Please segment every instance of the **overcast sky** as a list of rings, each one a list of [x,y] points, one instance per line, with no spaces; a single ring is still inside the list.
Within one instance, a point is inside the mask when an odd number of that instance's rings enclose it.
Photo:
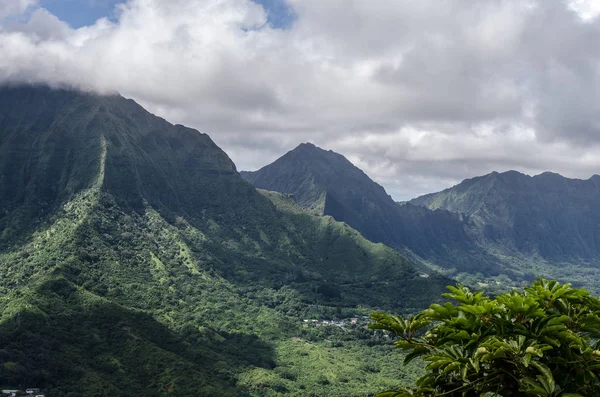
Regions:
[[[233,159],[240,170],[254,170],[269,163],[306,140],[343,154],[387,189],[395,199],[401,200],[448,187],[463,179],[490,172],[514,169],[532,174],[550,170],[570,177],[587,178],[600,171],[600,0],[409,0],[131,0],[123,3],[113,0],[0,0],[0,81],[24,81],[66,84],[106,92],[117,91],[172,122],[186,124],[210,135]]]

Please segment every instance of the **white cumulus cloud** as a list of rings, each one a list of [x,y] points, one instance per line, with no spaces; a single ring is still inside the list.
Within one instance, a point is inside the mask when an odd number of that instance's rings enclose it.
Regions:
[[[38,0],[0,0],[0,21],[5,18],[9,17],[23,14],[29,9],[37,4]]]
[[[305,140],[341,152],[387,188],[398,200],[440,189],[465,178],[495,170],[516,169],[534,174],[548,169],[574,177],[587,177],[600,172],[600,43],[600,25],[597,2],[580,0],[480,0],[476,2],[464,0],[374,0],[287,0],[297,19],[286,29],[273,29],[264,8],[249,0],[131,0],[117,6],[116,20],[100,19],[93,25],[75,29],[29,1],[1,0],[0,18],[27,14],[26,20],[4,22],[0,35],[0,81],[43,82],[56,85],[69,85],[105,92],[117,91],[173,122],[181,122],[207,133],[229,153],[240,169],[256,169]]]

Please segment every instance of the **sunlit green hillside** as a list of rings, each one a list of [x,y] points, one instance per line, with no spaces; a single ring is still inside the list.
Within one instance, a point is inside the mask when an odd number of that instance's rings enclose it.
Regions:
[[[412,313],[437,298],[448,280],[435,275],[425,278],[392,249],[367,241],[351,227],[328,218],[278,208],[239,176],[229,158],[205,134],[180,126],[173,126],[120,96],[101,96],[37,87],[19,87],[0,90],[0,245],[0,377],[4,386],[24,387],[39,384],[48,396],[176,395],[193,391],[203,395],[269,396],[288,395],[366,396],[375,389],[391,387],[414,372],[389,364],[392,352],[385,338],[366,329],[366,317],[374,307]],[[312,321],[343,320],[343,325],[317,325]]]

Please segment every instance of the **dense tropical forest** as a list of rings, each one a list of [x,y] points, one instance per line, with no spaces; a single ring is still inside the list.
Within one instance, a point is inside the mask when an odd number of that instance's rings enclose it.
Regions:
[[[564,198],[545,185],[546,177],[515,179],[533,186],[531,192],[520,187],[506,194],[511,200],[500,201],[482,188],[458,189],[400,204],[342,156],[305,144],[264,170],[240,175],[232,161],[207,135],[154,116],[133,101],[122,97],[27,85],[0,88],[0,386],[5,389],[39,388],[49,397],[210,395],[214,396],[372,396],[378,394],[404,396],[448,395],[460,391],[501,396],[504,385],[495,375],[496,368],[514,364],[527,380],[506,388],[534,396],[591,395],[598,391],[596,344],[599,309],[596,298],[582,290],[540,280],[527,289],[506,292],[546,274],[563,280],[569,273],[577,287],[586,286],[594,293],[598,254],[597,207],[591,204],[600,191],[597,178],[577,182],[551,178],[568,187]],[[581,231],[578,241],[548,240],[548,228],[565,226]],[[447,296],[460,303],[442,305],[446,288],[457,280],[495,295],[489,298],[461,286]],[[568,381],[560,377],[565,365],[558,357],[580,362],[584,371]],[[539,197],[544,206],[526,209],[529,196]],[[512,347],[526,361],[514,363],[507,358]],[[581,200],[578,210],[563,205],[566,200]],[[554,217],[545,223],[534,217],[548,213]],[[535,224],[547,225],[536,234],[531,231]],[[494,380],[481,387],[480,375]],[[528,240],[518,239],[519,232],[533,236]]]

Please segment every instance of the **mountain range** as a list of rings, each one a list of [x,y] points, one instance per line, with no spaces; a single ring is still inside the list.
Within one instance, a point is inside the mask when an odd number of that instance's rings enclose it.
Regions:
[[[468,237],[464,229],[460,217],[446,210],[431,210],[411,204],[399,205],[386,192],[384,188],[375,182],[343,156],[334,152],[321,149],[312,144],[302,144],[271,164],[266,166],[255,172],[241,172],[242,176],[258,188],[292,195],[300,206],[323,215],[328,215],[355,228],[371,241],[380,242],[395,248],[419,263],[432,261],[444,268],[470,269],[475,262],[482,272],[493,273],[499,271],[494,258],[482,254]]]
[[[123,97],[42,86],[0,86],[0,385],[3,389],[38,387],[48,396],[171,396],[177,394],[219,396],[366,396],[398,385],[419,375],[418,365],[402,367],[384,334],[366,329],[368,314],[377,309],[410,315],[430,305],[455,280],[493,292],[511,288],[539,276],[574,282],[598,293],[600,254],[600,176],[578,181],[547,173],[532,177],[512,171],[473,178],[449,189],[397,204],[381,187],[342,155],[305,143],[258,171],[239,173],[230,158],[204,133],[154,116],[132,100]]]
[[[542,276],[570,281],[598,292],[596,281],[600,276],[600,190],[600,176],[596,175],[587,180],[570,179],[549,172],[533,177],[514,171],[491,174],[467,180],[456,186],[402,203],[395,203],[384,189],[341,155],[309,144],[302,144],[274,162],[254,172],[241,172],[242,176],[259,188],[293,195],[301,206],[347,223],[372,241],[385,243],[409,257],[415,264],[429,267],[468,284],[495,289],[506,289]]]
[[[375,387],[390,387],[411,374],[388,363],[393,350],[364,328],[364,317],[376,308],[412,313],[435,300],[451,280],[433,273],[427,277],[391,248],[368,241],[351,227],[330,217],[308,214],[279,197],[259,191],[242,179],[232,161],[207,135],[154,116],[133,101],[117,95],[104,95],[40,86],[7,86],[0,88],[0,383],[9,388],[41,387],[47,396],[157,396],[194,393],[198,395],[306,395],[316,390],[331,396],[366,395]],[[348,321],[349,317],[361,319],[363,326],[312,328],[313,321]],[[380,345],[378,359],[370,356],[374,345]]]
[[[467,180],[449,189],[420,197],[409,202],[414,205],[420,205],[432,210],[443,209],[456,214],[463,219],[465,232],[480,246],[504,261],[506,268],[525,270],[528,279],[544,275],[576,283],[598,293],[597,281],[599,277],[600,251],[600,176],[595,175],[586,180],[570,179],[555,173],[547,172],[534,176],[525,175],[515,170],[502,173],[494,172],[487,175]]]
[[[600,258],[600,207],[597,202],[600,197],[600,176],[596,175],[587,180],[568,179],[554,173],[547,172],[533,177],[514,171],[503,173],[495,172],[484,176],[467,180],[452,188],[410,200],[411,204],[424,206],[433,210],[442,209],[462,215],[469,220],[469,225],[474,234],[525,254],[536,255],[549,260],[569,260],[580,259],[586,261]]]

